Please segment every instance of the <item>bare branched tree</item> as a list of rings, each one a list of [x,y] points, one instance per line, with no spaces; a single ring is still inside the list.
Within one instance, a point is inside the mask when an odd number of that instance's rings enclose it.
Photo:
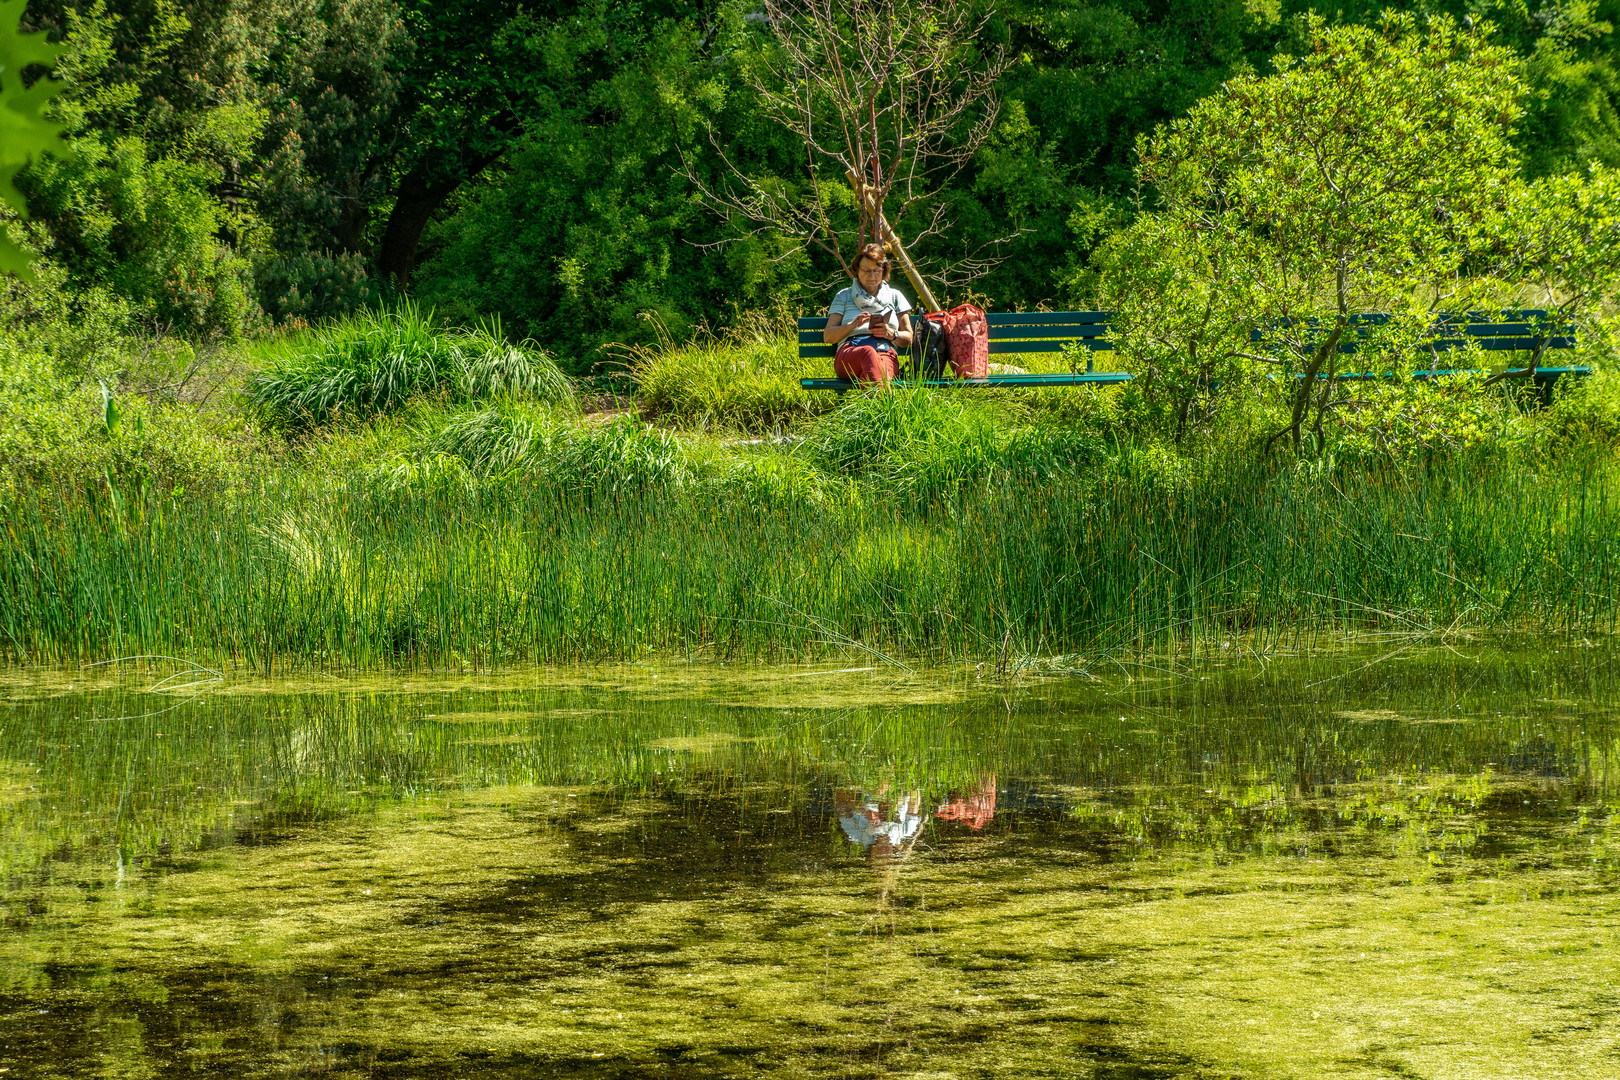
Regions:
[[[852,276],[851,258],[859,245],[873,239],[890,244],[925,303],[933,300],[891,222],[916,222],[910,245],[940,232],[948,225],[942,191],[950,179],[967,165],[992,131],[998,112],[997,81],[1010,63],[1004,48],[982,43],[985,19],[957,0],[765,0],[763,15],[773,46],[743,68],[766,115],[802,141],[809,182],[802,185],[749,175],[710,137],[725,167],[719,183],[706,182],[688,162],[687,174],[704,198],[725,217],[752,232],[779,232],[799,237],[829,253]],[[958,264],[957,273],[982,272],[989,262],[981,257]],[[951,274],[937,271],[929,277],[949,283]]]

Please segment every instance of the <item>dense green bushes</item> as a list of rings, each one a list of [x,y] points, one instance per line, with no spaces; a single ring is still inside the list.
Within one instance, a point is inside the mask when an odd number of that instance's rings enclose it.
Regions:
[[[248,433],[229,418],[201,415],[193,408],[152,401],[144,395],[120,398],[110,410],[99,384],[82,384],[72,390],[59,386],[42,393],[18,387],[21,379],[39,388],[39,368],[0,360],[0,395],[11,395],[9,405],[0,411],[0,500],[24,498],[36,490],[127,493],[148,491],[202,496],[240,481],[265,454]]]
[[[358,310],[379,305],[383,299],[383,289],[370,274],[364,259],[353,253],[333,255],[326,252],[301,252],[291,256],[265,256],[255,265],[255,280],[259,302],[268,316],[277,324],[297,326],[340,318]]]
[[[803,153],[763,119],[739,72],[761,55],[761,29],[742,6],[655,0],[633,7],[562,2],[540,9],[500,0],[451,7],[373,0],[314,5],[284,1],[42,3],[28,5],[28,23],[63,39],[61,116],[77,156],[38,160],[25,182],[50,255],[72,271],[74,288],[105,284],[175,331],[234,336],[266,314],[287,321],[339,315],[373,300],[388,273],[411,268],[387,240],[422,228],[421,296],[460,323],[500,313],[520,336],[536,336],[573,371],[601,360],[605,342],[652,339],[641,312],[655,311],[680,333],[784,302],[807,310],[822,299],[832,261],[804,256],[782,235],[739,235],[699,208],[676,168],[688,162],[712,183],[721,175],[718,147],[768,191],[806,184]],[[1243,69],[1264,73],[1277,48],[1298,45],[1300,13],[1321,3],[1018,3],[998,5],[980,36],[1020,58],[1000,84],[1004,107],[994,135],[948,192],[951,225],[918,247],[937,266],[958,267],[991,250],[1009,256],[973,285],[999,307],[1084,304],[1095,288],[1086,260],[1096,241],[1131,217],[1136,136],[1184,112]],[[1447,1],[1393,6],[1494,22],[1534,92],[1515,137],[1532,176],[1620,161],[1615,108],[1614,0],[1557,6]],[[1387,4],[1356,1],[1330,7],[1341,22],[1374,23]],[[928,209],[901,229],[919,233]]]
[[[204,491],[221,488],[257,466],[264,453],[235,411],[204,410],[178,398],[200,363],[195,349],[183,340],[138,334],[130,307],[103,289],[75,293],[64,288],[60,269],[47,263],[38,267],[40,281],[32,286],[14,281],[0,288],[0,443],[0,500],[17,497],[34,488]]]
[[[1599,368],[1588,380],[1566,380],[1554,396],[1552,405],[1540,419],[1537,442],[1553,453],[1594,446],[1613,450],[1620,446],[1620,372],[1612,368]]]

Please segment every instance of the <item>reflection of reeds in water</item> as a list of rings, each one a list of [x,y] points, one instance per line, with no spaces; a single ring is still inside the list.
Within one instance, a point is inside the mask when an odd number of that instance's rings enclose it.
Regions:
[[[1015,474],[926,503],[872,492],[836,505],[667,487],[657,480],[582,488],[566,477],[491,489],[385,494],[366,489],[264,491],[261,499],[110,503],[49,494],[0,509],[0,654],[18,663],[78,661],[145,652],[241,662],[256,670],[494,667],[674,653],[700,659],[860,656],[989,659],[996,671],[1041,670],[1024,658],[1065,656],[1055,669],[1091,669],[1123,648],[1267,648],[1358,632],[1422,638],[1470,627],[1610,630],[1620,609],[1620,504],[1609,498],[1609,471],[1552,465],[1539,477],[1503,466],[1454,464],[1423,473],[1242,471],[1188,480]]]
[[[1614,699],[1614,667],[1574,654],[1472,658],[1442,650],[1367,669],[1359,657],[1273,663],[1260,683],[1254,667],[1199,669],[1180,682],[1035,685],[1013,698],[969,696],[957,704],[782,710],[591,690],[413,694],[358,692],[207,697],[167,713],[174,699],[120,690],[13,702],[0,726],[0,872],[38,865],[53,853],[115,845],[129,857],[174,853],[288,823],[346,815],[388,802],[471,787],[525,785],[656,795],[693,791],[781,809],[805,806],[832,788],[920,792],[917,811],[945,830],[994,832],[988,813],[1058,814],[1089,822],[1143,850],[1290,852],[1329,818],[1351,831],[1403,830],[1394,843],[1447,858],[1473,849],[1496,790],[1533,787],[1532,804],[1616,799],[1620,738],[1601,703]],[[894,870],[914,851],[921,829],[874,856]],[[1620,816],[1597,813],[1591,827],[1614,829]],[[1469,686],[1470,709],[1457,708],[1458,685]]]

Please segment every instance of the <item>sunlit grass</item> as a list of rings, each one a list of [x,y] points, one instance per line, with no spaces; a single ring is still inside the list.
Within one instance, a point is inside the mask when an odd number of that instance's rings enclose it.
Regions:
[[[834,408],[838,399],[829,392],[805,391],[798,383],[802,377],[831,377],[831,360],[801,360],[793,338],[773,332],[772,326],[748,326],[724,338],[701,337],[681,345],[667,340],[657,345],[627,349],[625,358],[637,383],[636,401],[642,410],[663,422],[701,428],[713,427],[758,433],[785,429]]]
[[[365,310],[358,314],[255,346],[264,365],[249,381],[246,396],[249,409],[270,428],[297,431],[319,426],[339,417],[363,419],[396,410],[421,395],[436,395],[455,402],[502,396],[565,405],[574,402],[573,385],[548,354],[531,341],[516,345],[506,341],[497,322],[468,329],[446,329],[435,324],[431,315],[407,303],[388,310]]]
[[[551,433],[541,418],[517,461],[513,432],[469,413],[463,442],[447,442],[395,485],[364,471],[316,486],[282,475],[250,498],[106,500],[45,493],[7,505],[0,520],[11,542],[0,550],[0,651],[15,663],[75,661],[146,652],[240,661],[259,671],[481,666],[641,657],[654,652],[712,659],[862,654],[924,658],[1081,654],[1239,634],[1260,645],[1318,631],[1423,636],[1473,629],[1611,631],[1620,609],[1620,514],[1610,462],[1448,461],[1417,469],[1235,467],[1192,473],[1133,459],[1125,467],[1075,470],[1050,448],[1002,444],[982,468],[950,439],[873,465],[928,482],[860,487],[807,467],[806,456],[763,449],[744,458],[629,421]],[[864,461],[860,429],[849,422],[850,461]],[[506,467],[498,485],[476,474]]]

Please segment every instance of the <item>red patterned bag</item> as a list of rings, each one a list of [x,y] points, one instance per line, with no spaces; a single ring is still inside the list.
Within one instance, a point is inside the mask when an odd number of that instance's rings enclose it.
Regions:
[[[950,363],[956,375],[961,378],[984,378],[988,376],[988,323],[984,312],[973,304],[961,304],[944,314]]]

